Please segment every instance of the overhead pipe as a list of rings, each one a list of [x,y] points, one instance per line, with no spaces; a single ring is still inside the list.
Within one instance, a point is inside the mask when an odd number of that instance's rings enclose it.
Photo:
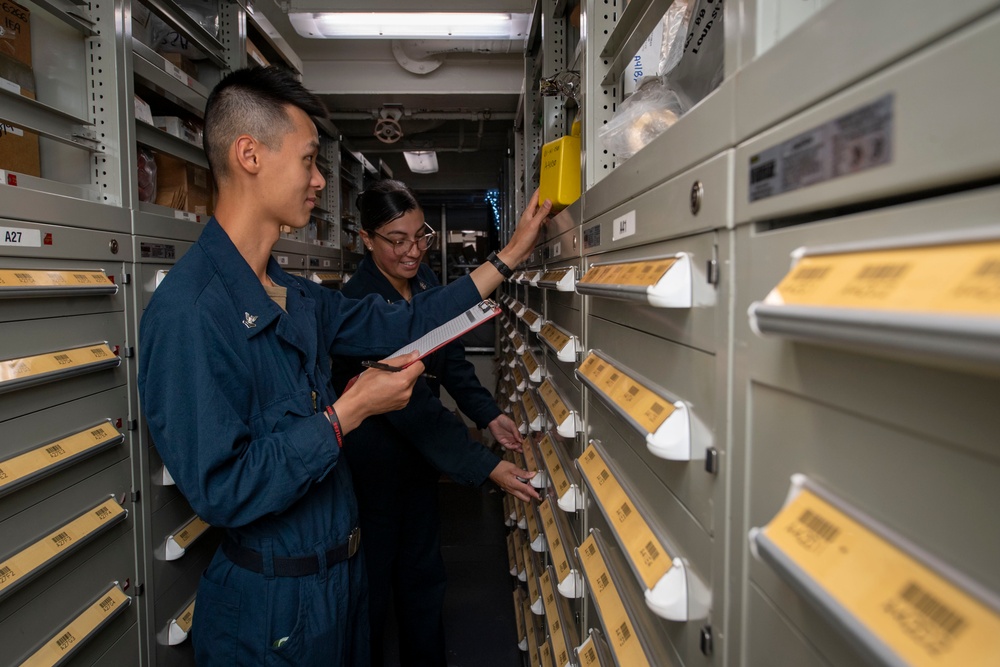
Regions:
[[[392,40],[392,51],[397,63],[407,71],[416,74],[425,75],[438,69],[443,63],[447,54],[456,53],[502,54],[519,53],[523,50],[523,42],[516,40]]]

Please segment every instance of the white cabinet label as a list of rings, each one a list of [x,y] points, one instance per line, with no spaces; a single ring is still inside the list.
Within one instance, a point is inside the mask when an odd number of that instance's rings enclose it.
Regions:
[[[636,230],[636,220],[635,211],[633,210],[617,218],[613,221],[612,240],[615,241],[635,234]]]
[[[12,228],[0,227],[0,246],[41,247],[41,234],[39,230],[35,229]]]

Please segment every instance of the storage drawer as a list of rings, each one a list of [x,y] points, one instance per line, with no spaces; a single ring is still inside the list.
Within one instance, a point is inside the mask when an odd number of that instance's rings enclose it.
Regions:
[[[732,226],[732,215],[729,198],[733,151],[725,151],[680,175],[615,207],[606,213],[585,222],[581,230],[584,256],[615,250]]]
[[[127,417],[128,399],[125,387],[120,387],[51,408],[34,412],[3,422],[4,439],[0,444],[0,522],[85,479],[127,458],[130,451],[130,435],[123,425]]]
[[[180,492],[169,472],[165,467],[155,447],[150,445],[146,450],[149,462],[149,482],[146,492],[146,500],[151,512],[156,512],[169,502],[181,496]]]
[[[9,567],[0,592],[0,619],[4,618],[57,582],[112,542],[120,540],[122,535],[131,535],[132,518],[129,514],[131,506],[126,497],[130,488],[131,472],[128,461],[123,461],[61,491],[4,521],[0,525],[4,540],[0,569]],[[127,551],[129,567],[124,576],[134,572],[134,547],[129,536]],[[109,573],[109,579],[122,575]],[[117,503],[124,498],[126,505]]]
[[[27,371],[12,381],[0,383],[0,387],[5,387],[0,404],[0,421],[126,384],[126,368],[112,351],[125,348],[125,317],[123,312],[83,316],[0,323],[0,340],[4,340],[1,364],[9,368],[27,366]],[[65,352],[85,347],[81,352],[68,356]],[[23,360],[14,365],[13,360]]]
[[[142,310],[146,308],[153,293],[180,257],[194,245],[188,242],[147,237],[136,237],[136,263],[135,270],[137,286],[141,295],[140,305]]]
[[[716,275],[719,259],[719,242],[725,243],[727,236],[720,237],[713,232],[597,255],[589,255],[585,261],[585,272],[599,270],[591,267],[595,264],[636,262],[649,259],[674,257],[678,259],[665,277],[669,279],[669,272],[684,272],[685,276],[677,275],[677,283],[687,280],[689,284],[690,307],[655,307],[646,302],[616,298],[614,292],[588,294],[590,316],[617,323],[712,353],[726,342],[726,311],[717,307],[717,302],[726,302],[718,287],[709,282],[709,271]],[[598,289],[607,290],[609,286],[599,285]],[[724,257],[728,249],[721,248]],[[681,284],[678,289],[686,290]]]
[[[297,275],[304,276],[307,266],[307,259],[306,255],[280,250],[276,250],[271,253],[281,268],[287,272]]]
[[[817,617],[814,611],[800,602],[784,607],[784,613],[752,583],[748,588],[747,626],[744,631],[747,641],[747,652],[740,664],[754,665],[758,664],[776,667],[826,667],[830,665],[851,666],[867,664],[862,656],[830,633],[823,619]],[[789,619],[794,617],[799,624],[814,630],[804,635]],[[822,653],[817,649],[817,644],[824,649]]]
[[[5,613],[0,625],[0,633],[5,639],[5,655],[25,658],[67,625],[117,582],[127,596],[134,594],[134,545],[131,531],[127,531],[111,542],[104,542],[103,548],[90,552],[88,558],[47,589],[35,591],[33,595],[24,597],[14,613],[7,615],[7,604],[15,601],[7,600],[0,607]],[[95,631],[90,640],[73,651],[73,664],[139,664],[137,616],[137,605],[129,604],[106,625]],[[124,640],[127,658],[119,663],[108,661],[107,650]]]
[[[182,531],[196,515],[182,495],[153,512],[150,523],[151,545],[153,554],[152,575],[155,590],[162,591],[169,587],[182,578],[192,562],[198,561],[207,564],[221,541],[222,532],[210,527],[188,542],[178,537]],[[178,544],[186,545],[182,555],[177,556]],[[175,536],[173,541],[168,540],[171,536]]]
[[[124,311],[127,291],[116,283],[122,280],[124,264],[113,262],[97,262],[80,260],[24,259],[0,256],[0,321],[4,322]]]
[[[551,319],[554,312],[563,311],[568,313],[581,311],[582,299],[575,291],[575,281],[580,278],[581,260],[577,258],[564,261],[547,264],[538,279],[537,286],[532,288],[540,291],[540,303],[545,303],[545,316]]]
[[[545,228],[546,241],[540,246],[543,259],[547,268],[555,265],[561,265],[566,261],[575,259],[580,257],[582,248],[579,225],[578,221],[576,225],[563,229],[554,229],[549,226]],[[556,218],[563,216],[564,211]]]
[[[995,12],[861,83],[737,147],[736,155],[735,207],[737,223],[781,218],[901,195],[918,195],[930,189],[994,178],[1000,173],[1000,155],[994,148],[1000,141],[1000,130],[992,110],[1000,101],[1000,73],[994,65],[1000,34],[1000,12]]]

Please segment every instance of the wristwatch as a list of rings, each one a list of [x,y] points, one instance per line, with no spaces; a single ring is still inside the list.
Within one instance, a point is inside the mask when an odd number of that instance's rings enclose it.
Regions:
[[[513,270],[499,258],[496,252],[492,252],[487,258],[487,261],[493,265],[500,273],[504,279],[509,279],[513,274]]]

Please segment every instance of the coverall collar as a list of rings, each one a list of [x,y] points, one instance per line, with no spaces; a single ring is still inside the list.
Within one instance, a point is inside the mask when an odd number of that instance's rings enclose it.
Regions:
[[[385,276],[378,267],[370,254],[366,254],[359,263],[357,272],[366,274],[366,280],[373,290],[388,302],[393,303],[405,299]],[[431,287],[427,282],[421,279],[419,270],[417,275],[409,280],[412,295],[415,295]]]

